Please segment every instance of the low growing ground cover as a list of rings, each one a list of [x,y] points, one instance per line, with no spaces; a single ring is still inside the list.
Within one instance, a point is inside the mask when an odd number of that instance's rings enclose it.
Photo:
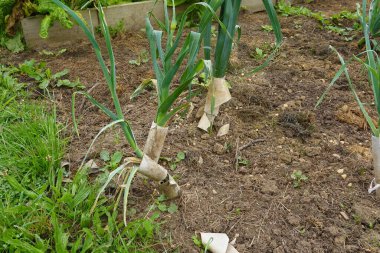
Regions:
[[[253,76],[248,74],[264,60],[260,55],[270,54],[273,35],[268,27],[269,21],[264,13],[253,14],[245,12],[239,17],[243,35],[234,52],[226,79],[233,87],[231,101],[221,107],[222,116],[215,121],[215,128],[230,123],[229,135],[217,137],[216,132],[206,133],[197,129],[198,119],[196,113],[203,103],[204,95],[193,96],[192,101],[195,107],[189,118],[181,115],[173,119],[160,162],[168,168],[183,190],[182,197],[171,204],[164,201],[145,178],[137,177],[131,189],[129,204],[129,224],[143,224],[141,218],[154,216],[150,209],[161,210],[161,220],[165,222],[149,243],[136,239],[136,244],[143,253],[155,248],[158,252],[199,252],[196,236],[198,232],[226,232],[232,240],[236,236],[236,248],[241,252],[377,252],[380,238],[378,200],[366,192],[373,177],[370,155],[370,131],[354,101],[346,79],[339,80],[319,108],[314,108],[319,98],[340,67],[340,61],[328,46],[333,45],[346,59],[362,51],[357,45],[362,33],[349,29],[342,35],[320,25],[322,21],[302,15],[280,16],[284,37],[284,43],[273,62],[269,66]],[[155,77],[149,62],[136,65],[127,63],[139,58],[141,52],[149,48],[144,34],[131,34],[113,41],[119,86],[117,90],[124,112],[136,120],[131,122],[137,143],[144,143],[156,109],[154,89],[146,90],[131,102],[129,97],[142,80]],[[72,181],[61,185],[71,192],[76,180],[74,176],[91,142],[100,129],[110,122],[87,100],[77,99],[76,104],[80,137],[71,132],[71,89],[52,88],[56,108],[56,121],[64,126],[64,132],[72,136],[62,160],[69,162],[69,167],[65,167],[64,179]],[[100,83],[104,82],[95,58],[87,43],[74,46],[59,56],[40,55],[32,50],[15,56],[2,51],[2,63],[19,63],[32,58],[45,61],[52,70],[70,69],[69,78],[74,80],[78,77],[91,95],[110,106],[109,94]],[[111,165],[113,154],[120,152],[131,155],[134,151],[125,144],[121,130],[115,127],[101,137],[90,151],[89,158],[94,160],[101,169]],[[73,237],[74,226],[85,242],[90,237],[80,217],[68,218],[62,214],[62,210],[88,210],[91,196],[78,207],[59,206],[54,209],[60,226],[51,224],[51,230]],[[356,1],[314,1],[300,4],[316,13],[320,12],[327,16],[347,10],[354,12]],[[371,90],[364,70],[356,63],[349,67],[352,80],[362,101],[368,104],[372,101]],[[103,242],[113,226],[93,236],[92,246],[108,244]],[[126,240],[113,236],[112,247],[125,247]],[[98,210],[107,217],[112,216],[113,205],[108,208],[106,204]],[[102,175],[98,169],[92,168],[89,173],[94,177]],[[113,199],[115,195],[112,191],[102,200]],[[46,197],[60,199],[59,192]],[[41,243],[54,249],[55,243]],[[122,216],[113,218],[122,223]],[[347,23],[346,27],[353,27],[353,23]],[[124,238],[131,238],[126,231]],[[98,231],[90,225],[90,231]],[[91,187],[100,187],[91,182]],[[49,210],[49,217],[55,216]]]
[[[38,88],[38,84],[26,79],[28,83],[20,83],[20,79],[15,76],[15,67],[1,65],[0,91],[1,97],[0,136],[0,239],[2,252],[45,252],[49,251],[60,252],[84,252],[88,251],[95,252],[115,251],[120,252],[155,252],[154,245],[166,240],[153,239],[155,234],[159,231],[160,224],[158,220],[161,212],[175,212],[177,207],[173,204],[168,207],[160,202],[163,198],[156,200],[142,216],[129,223],[126,227],[118,219],[117,213],[109,203],[102,197],[90,216],[90,209],[94,204],[96,196],[107,175],[107,169],[118,164],[121,158],[121,154],[113,154],[108,165],[104,169],[106,173],[101,177],[90,177],[89,165],[72,175],[62,160],[66,150],[66,145],[68,140],[64,122],[57,122],[54,98],[51,103],[46,99],[33,99],[44,91]]]

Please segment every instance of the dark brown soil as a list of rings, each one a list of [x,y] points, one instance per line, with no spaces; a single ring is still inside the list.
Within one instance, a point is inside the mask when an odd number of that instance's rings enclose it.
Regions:
[[[331,91],[320,108],[314,109],[315,104],[340,66],[337,56],[327,48],[332,45],[347,58],[359,51],[356,44],[359,34],[349,43],[344,37],[320,29],[319,22],[303,17],[280,17],[285,41],[278,55],[268,68],[254,75],[248,74],[259,62],[250,56],[256,48],[273,41],[273,35],[263,31],[260,26],[268,22],[265,13],[247,13],[242,13],[240,22],[243,32],[234,63],[227,77],[232,86],[232,100],[222,108],[216,127],[230,122],[231,128],[227,137],[216,137],[216,131],[209,135],[198,130],[195,113],[201,105],[202,97],[194,98],[194,114],[188,119],[177,118],[171,125],[163,156],[174,157],[178,151],[186,151],[186,158],[173,172],[183,189],[182,199],[176,200],[180,210],[166,219],[161,232],[163,236],[171,234],[172,238],[171,244],[166,244],[165,249],[169,251],[179,248],[181,252],[200,252],[190,237],[199,232],[226,232],[231,239],[237,236],[236,247],[240,252],[380,252],[379,201],[367,193],[367,187],[373,177],[369,147],[370,133],[358,112],[346,80],[342,79]],[[127,117],[131,122],[139,144],[143,146],[148,130],[153,119],[156,105],[154,91],[148,91],[133,101],[128,100],[130,95],[143,79],[153,77],[150,62],[139,66],[129,65],[128,61],[137,58],[140,51],[148,48],[144,33],[126,35],[114,41],[119,85],[118,91]],[[30,51],[17,55],[4,54],[3,62],[14,63],[32,58],[47,61],[49,66],[56,71],[68,68],[72,79],[79,77],[95,97],[106,104],[112,105],[103,78],[89,44],[83,43],[67,48],[68,52],[58,57],[49,57]],[[73,133],[66,158],[71,162],[73,172],[80,162],[94,137],[109,120],[87,101],[77,97],[77,112],[81,134],[78,139]],[[102,149],[123,151],[132,154],[118,129],[114,129],[100,138],[90,157],[97,158]],[[150,204],[154,187],[143,183],[137,178],[131,196],[130,206],[142,210]],[[58,107],[60,121],[67,124],[67,130],[71,131],[70,107],[72,90],[56,89],[54,93]],[[317,0],[304,6],[331,14],[345,9],[354,10],[356,1]],[[372,97],[365,74],[359,66],[355,65],[349,69],[363,101],[371,101]],[[301,170],[309,179],[294,189],[291,174],[296,170]],[[264,141],[244,146],[257,139]],[[358,116],[350,122],[352,115]]]

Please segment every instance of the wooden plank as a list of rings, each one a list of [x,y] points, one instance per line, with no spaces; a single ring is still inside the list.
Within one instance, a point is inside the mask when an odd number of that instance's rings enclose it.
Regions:
[[[265,9],[264,5],[262,1],[263,0],[242,0],[241,6],[246,9],[253,12],[257,12],[264,11]],[[272,0],[273,4],[276,4],[276,0]]]
[[[25,41],[28,48],[38,49],[43,48],[64,46],[69,45],[78,41],[86,38],[85,34],[79,26],[75,25],[70,29],[66,29],[61,26],[58,22],[55,22],[51,28],[49,28],[48,35],[48,39],[43,39],[39,36],[40,26],[43,16],[34,16],[26,18],[21,21],[22,28]],[[92,23],[94,27],[98,26],[100,24],[98,22],[97,11],[93,9],[89,9],[80,12],[81,14],[88,24]]]
[[[74,25],[72,29],[64,29],[57,21],[49,30],[49,34],[47,39],[43,39],[39,36],[40,24],[44,16],[36,16],[23,19],[21,23],[26,44],[28,48],[39,49],[66,46],[87,38],[79,26]],[[148,1],[124,4],[115,6],[105,7],[104,10],[108,26],[116,25],[120,20],[124,20],[125,27],[127,31],[135,31],[145,27],[145,17],[148,12],[152,10],[156,17],[162,20],[164,19],[163,4],[162,0],[157,2],[153,0],[154,1]],[[92,22],[93,27],[99,26],[99,22],[96,9],[88,9],[80,12],[89,26]]]
[[[105,7],[104,11],[108,26],[112,26],[118,24],[123,19],[125,29],[128,31],[134,31],[139,30],[145,27],[145,18],[148,12],[152,11],[155,16],[160,20],[164,20],[164,6],[163,1],[147,1],[143,2],[137,2],[117,5],[113,6]]]
[[[54,47],[60,47],[69,45],[84,39],[86,39],[86,37],[82,30],[76,25],[71,29],[64,29],[57,21],[49,30],[49,35],[47,39],[43,39],[39,37],[40,23],[43,18],[41,15],[22,19],[22,27],[27,47],[35,49]],[[145,17],[148,12],[153,10],[154,15],[160,20],[164,20],[164,11],[163,1],[150,0],[150,1],[130,3],[113,6],[105,7],[104,10],[108,26],[114,26],[123,20],[125,29],[128,31],[134,31],[142,29],[145,27]],[[265,10],[262,0],[242,0],[242,7],[247,8],[249,11],[256,12]],[[80,12],[88,24],[92,23],[93,27],[97,27],[99,22],[96,9],[88,9]],[[180,6],[177,13],[183,11],[186,7]],[[277,0],[271,0],[275,3]]]

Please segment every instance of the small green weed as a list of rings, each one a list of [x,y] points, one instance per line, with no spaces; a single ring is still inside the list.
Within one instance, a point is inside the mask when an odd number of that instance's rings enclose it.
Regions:
[[[260,60],[266,57],[267,54],[263,52],[263,50],[259,48],[256,48],[255,51],[254,57],[256,60]]]
[[[238,156],[237,161],[238,165],[241,166],[246,166],[250,164],[250,161],[240,156]]]
[[[67,51],[67,50],[68,49],[64,48],[57,51],[55,51],[45,50],[45,49],[39,52],[40,55],[49,56],[57,57],[61,55]]]
[[[265,43],[260,46],[261,47],[256,47],[252,53],[251,51],[250,57],[251,57],[259,61],[267,57],[267,56],[274,48],[269,43]]]
[[[273,27],[270,25],[262,25],[261,27],[264,31],[268,32],[272,32],[273,31]]]
[[[295,170],[291,175],[291,179],[293,179],[293,186],[294,188],[298,188],[300,187],[302,182],[304,181],[304,182],[308,180],[308,177],[303,174],[301,170]]]
[[[163,157],[159,158],[162,160],[163,160],[168,163],[171,170],[175,170],[176,169],[178,164],[186,158],[186,153],[182,151],[181,151],[179,152],[178,152],[175,158]]]
[[[164,202],[168,199],[164,196],[166,195],[160,195],[155,201],[155,203],[152,208],[153,211],[156,207],[159,211],[163,212],[167,212],[171,214],[177,212],[178,208],[178,206],[173,202],[170,203],[170,205],[168,205],[165,203]]]
[[[63,70],[54,74],[52,73],[51,69],[46,67],[46,62],[35,63],[37,62],[34,60],[29,60],[19,65],[18,69],[20,74],[28,77],[33,79],[38,82],[38,87],[41,89],[46,89],[50,86],[62,87],[61,86],[73,88],[85,88],[79,81],[72,82],[67,79],[61,79],[65,76],[70,72],[66,69]]]
[[[139,66],[143,64],[148,62],[149,60],[149,53],[145,50],[143,50],[139,52],[138,57],[139,58],[131,60],[130,59],[129,64]]]
[[[194,235],[191,237],[193,242],[197,247],[202,248],[203,248],[203,245],[201,241],[197,236],[198,235]]]
[[[104,169],[108,169],[113,170],[117,168],[122,160],[123,156],[122,152],[118,151],[117,150],[114,154],[110,155],[109,151],[105,150],[102,150],[100,153],[100,159],[107,163],[107,164]]]

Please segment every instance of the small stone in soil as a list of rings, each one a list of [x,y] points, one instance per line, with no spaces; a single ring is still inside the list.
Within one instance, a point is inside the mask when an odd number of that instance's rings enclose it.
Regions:
[[[223,145],[219,143],[216,143],[213,148],[213,152],[219,155],[221,155],[225,153],[225,149]]]
[[[348,215],[344,212],[343,211],[339,213],[343,216],[343,217],[345,220],[349,220],[349,219]]]
[[[340,176],[344,179],[348,178],[347,177],[347,174],[343,174]]]
[[[341,155],[336,154],[333,154],[332,156],[338,159],[342,158],[339,156]]]
[[[239,169],[239,173],[244,175],[249,173],[248,169],[244,167],[242,167]]]
[[[334,242],[336,246],[344,246],[345,244],[345,240],[346,240],[345,236],[337,236],[336,238],[335,236]]]
[[[336,236],[341,233],[339,228],[335,226],[330,226],[325,229],[325,230],[331,234],[332,236]]]
[[[291,155],[284,153],[283,152],[280,156],[280,158],[284,163],[289,164],[292,162],[292,159]]]
[[[201,139],[205,140],[208,139],[210,138],[208,137],[210,137],[208,133],[204,133],[206,134],[201,135]]]
[[[344,171],[344,169],[339,169],[338,168],[337,173],[342,174]]]
[[[270,195],[274,194],[278,192],[278,188],[276,184],[276,181],[272,180],[264,180],[262,183],[261,192],[265,194],[270,194]]]
[[[294,215],[291,214],[287,216],[287,220],[289,224],[295,226],[299,226],[301,222],[301,219],[298,217]]]
[[[203,164],[203,158],[200,156],[198,160],[198,164],[201,165]]]
[[[320,154],[322,150],[322,148],[320,147],[306,147],[305,150],[305,154],[310,157],[316,156]]]

